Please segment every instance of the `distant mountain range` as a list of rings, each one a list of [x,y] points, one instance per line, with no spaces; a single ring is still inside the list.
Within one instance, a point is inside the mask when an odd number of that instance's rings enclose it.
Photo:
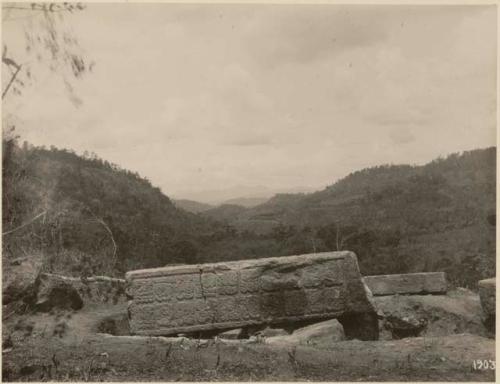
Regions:
[[[199,202],[191,200],[185,199],[173,199],[172,201],[175,206],[184,210],[189,211],[187,212],[198,213],[203,212],[208,210],[214,208],[214,206],[209,204]]]
[[[269,200],[269,197],[243,197],[239,198],[235,198],[229,199],[223,202],[221,205],[227,204],[230,205],[238,205],[243,207],[250,208],[257,206],[264,203]]]
[[[313,192],[318,188],[301,186],[285,188],[273,188],[262,185],[235,185],[235,186],[220,188],[220,189],[192,191],[193,190],[179,191],[173,195],[173,200],[188,200],[210,205],[214,207],[224,204],[232,204],[241,205],[247,207],[251,207],[262,203],[279,193],[294,193]]]
[[[172,200],[176,206],[189,212],[196,213],[200,213],[219,208],[220,207],[224,207],[225,205],[238,206],[246,208],[250,208],[262,204],[270,198],[248,197],[244,197],[242,198],[233,198],[223,202],[219,204],[209,204],[186,199],[176,199]]]

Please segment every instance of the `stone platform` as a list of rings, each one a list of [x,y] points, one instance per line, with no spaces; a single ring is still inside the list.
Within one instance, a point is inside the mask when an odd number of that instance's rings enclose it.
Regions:
[[[132,271],[126,273],[127,293],[131,300],[129,304],[129,317],[131,333],[139,335],[167,335],[192,332],[217,330],[264,324],[273,324],[333,318],[360,323],[362,331],[357,337],[363,339],[376,339],[378,335],[376,313],[360,274],[355,253],[345,251],[260,259],[208,264],[178,266]]]

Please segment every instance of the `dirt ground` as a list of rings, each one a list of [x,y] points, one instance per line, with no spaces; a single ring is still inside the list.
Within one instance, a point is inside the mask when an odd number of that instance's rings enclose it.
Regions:
[[[255,381],[483,381],[495,381],[495,371],[490,369],[474,370],[473,360],[495,360],[495,340],[477,335],[464,334],[436,337],[418,337],[386,341],[365,341],[351,340],[321,345],[321,348],[268,345],[264,340],[196,340],[184,338],[117,336],[99,332],[107,331],[116,334],[127,334],[126,304],[87,304],[81,311],[13,316],[3,322],[3,381]]]

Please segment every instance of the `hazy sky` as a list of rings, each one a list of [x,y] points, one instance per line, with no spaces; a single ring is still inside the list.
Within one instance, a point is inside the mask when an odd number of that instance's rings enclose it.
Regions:
[[[96,62],[93,73],[73,84],[83,103],[78,109],[70,102],[59,77],[48,76],[25,92],[22,98],[11,97],[4,105],[4,110],[22,117],[17,129],[28,142],[95,152],[101,157],[146,176],[169,196],[201,198],[200,191],[228,189],[235,195],[245,195],[245,187],[265,186],[268,191],[287,190],[300,186],[318,190],[354,170],[385,163],[423,163],[452,152],[496,145],[496,10],[495,6],[225,5],[122,4],[89,4],[86,10],[68,18],[87,55]],[[4,41],[22,42],[18,21],[4,23]]]

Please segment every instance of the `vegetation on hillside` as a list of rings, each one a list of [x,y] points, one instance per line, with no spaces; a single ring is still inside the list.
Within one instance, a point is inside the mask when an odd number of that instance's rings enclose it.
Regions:
[[[197,262],[197,249],[224,228],[205,219],[176,208],[167,196],[138,174],[122,169],[92,154],[81,157],[67,150],[39,148],[24,144],[20,147],[13,140],[3,141],[3,255],[9,258],[27,256],[33,253],[42,253],[46,259],[47,270],[76,274],[105,273],[112,274],[121,273],[129,269],[164,265],[170,263]]]
[[[179,208],[192,213],[198,213],[206,211],[213,208],[213,206],[209,204],[208,204],[186,199],[174,199],[176,200],[172,200],[173,204]]]
[[[44,255],[46,270],[74,275],[103,274],[120,275],[127,270],[179,263],[192,263],[242,259],[348,249],[357,253],[362,273],[366,275],[441,270],[446,272],[452,284],[474,288],[478,279],[493,276],[495,272],[495,227],[496,148],[454,154],[422,166],[379,166],[356,172],[321,191],[310,194],[280,194],[265,203],[251,209],[228,205],[195,214],[179,209],[156,187],[140,176],[92,155],[79,156],[67,150],[32,147],[26,143],[21,146],[14,140],[3,140],[3,253],[6,258],[28,257],[34,253]]]
[[[310,194],[290,194],[278,195],[266,203],[254,208],[245,210],[232,217],[224,216],[219,217],[240,230],[259,233],[260,237],[272,239],[279,244],[280,254],[286,254],[343,249],[350,249],[357,253],[362,271],[364,275],[426,271],[446,271],[450,281],[455,285],[474,287],[478,279],[495,275],[496,147],[450,155],[445,158],[439,158],[424,166],[386,165],[364,169],[353,173],[321,191]]]

